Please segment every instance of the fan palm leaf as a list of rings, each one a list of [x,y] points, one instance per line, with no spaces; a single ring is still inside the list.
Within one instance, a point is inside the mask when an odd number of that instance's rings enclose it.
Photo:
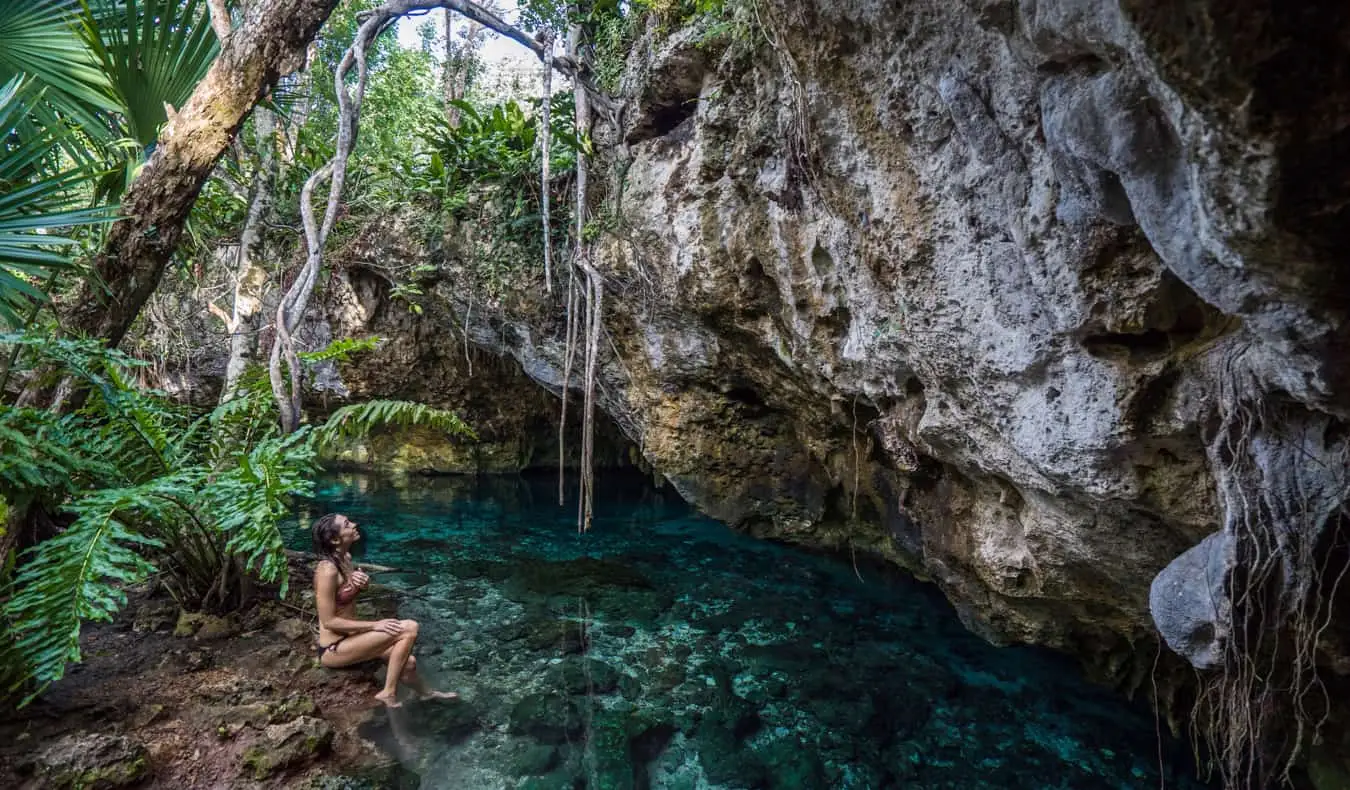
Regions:
[[[168,118],[166,105],[176,109],[183,106],[218,54],[219,43],[211,27],[208,8],[205,0],[80,0],[84,6],[83,31],[85,42],[108,79],[126,124],[126,134],[147,149],[154,143],[160,128]]]
[[[108,125],[99,115],[118,108],[112,85],[81,34],[81,5],[79,0],[0,0],[0,83],[6,83],[23,74],[45,89],[45,98],[54,113],[72,119],[92,137],[99,137],[107,133]]]
[[[72,267],[76,242],[62,234],[64,229],[110,220],[110,212],[105,208],[79,208],[81,196],[87,196],[86,184],[99,173],[86,163],[60,169],[60,151],[72,131],[58,124],[26,138],[0,143],[0,321],[16,328],[22,324],[23,307],[47,298],[36,282],[55,271]],[[19,119],[29,118],[31,108],[39,104],[44,91],[16,76],[0,87],[0,129],[13,129]]]

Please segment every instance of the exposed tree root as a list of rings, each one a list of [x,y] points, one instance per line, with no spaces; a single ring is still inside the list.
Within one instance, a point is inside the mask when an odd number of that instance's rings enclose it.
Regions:
[[[1212,762],[1227,789],[1254,790],[1291,783],[1291,770],[1318,737],[1332,706],[1318,666],[1324,636],[1333,623],[1332,605],[1350,568],[1344,560],[1347,505],[1350,500],[1350,458],[1334,419],[1272,396],[1253,400],[1250,393],[1263,391],[1234,372],[1240,352],[1229,356],[1218,378],[1218,425],[1207,442],[1224,515],[1225,559],[1224,597],[1214,603],[1218,616],[1214,636],[1221,653],[1220,670],[1201,679],[1201,691],[1192,715],[1192,737]]]

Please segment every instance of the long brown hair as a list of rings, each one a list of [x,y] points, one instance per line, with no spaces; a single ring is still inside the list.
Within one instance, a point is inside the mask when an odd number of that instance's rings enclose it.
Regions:
[[[335,543],[341,531],[341,526],[338,520],[342,514],[332,513],[320,517],[312,525],[312,540],[314,552],[322,560],[327,560],[333,563],[337,569],[342,580],[347,578],[346,557],[341,555]]]

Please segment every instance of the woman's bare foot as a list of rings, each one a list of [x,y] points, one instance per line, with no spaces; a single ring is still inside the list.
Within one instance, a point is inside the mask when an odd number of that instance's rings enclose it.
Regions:
[[[401,707],[401,703],[397,699],[397,692],[392,692],[382,691],[374,695],[375,699],[390,708],[396,708]]]
[[[434,690],[428,690],[420,693],[418,697],[422,700],[437,699],[459,699],[459,694],[455,692],[440,691]]]

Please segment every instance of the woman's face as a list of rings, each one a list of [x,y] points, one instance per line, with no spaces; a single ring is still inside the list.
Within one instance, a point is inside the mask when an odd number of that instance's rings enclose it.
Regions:
[[[354,521],[345,516],[341,516],[339,520],[339,526],[338,541],[341,546],[348,547],[354,544],[361,536],[358,526]]]

